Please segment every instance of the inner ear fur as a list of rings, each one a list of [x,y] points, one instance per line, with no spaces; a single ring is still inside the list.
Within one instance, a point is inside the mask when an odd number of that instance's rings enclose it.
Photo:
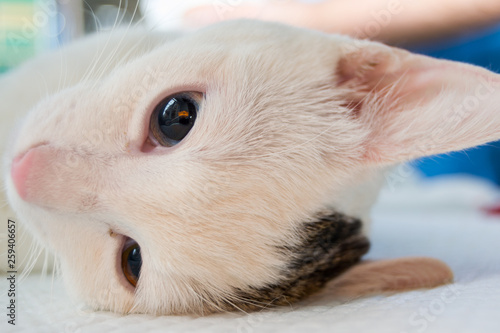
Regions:
[[[500,100],[500,80],[498,75],[482,68],[457,62],[435,59],[373,42],[358,41],[352,43],[350,48],[340,47],[341,53],[335,73],[337,87],[344,91],[345,106],[351,108],[356,119],[367,129],[369,134],[363,144],[365,149],[364,161],[368,164],[390,164],[423,156],[459,150],[500,139],[500,116],[497,111]]]

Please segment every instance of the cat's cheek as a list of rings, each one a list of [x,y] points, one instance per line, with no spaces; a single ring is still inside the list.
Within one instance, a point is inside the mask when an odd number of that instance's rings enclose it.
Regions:
[[[17,196],[14,184],[10,180],[7,184],[10,203],[17,213],[19,219],[43,246],[47,247],[55,256],[68,294],[76,301],[83,301],[94,309],[125,313],[132,311],[135,303],[135,289],[125,280],[120,264],[124,236],[114,233],[107,224],[82,216],[71,214],[58,214],[28,203]]]
[[[104,226],[95,228],[90,226],[86,231],[85,226],[79,225],[81,237],[78,241],[65,244],[61,242],[58,246],[58,253],[63,278],[67,291],[74,299],[83,301],[97,310],[103,310],[123,313],[127,313],[133,310],[135,299],[135,290],[125,279],[121,270],[119,258],[123,244],[123,236],[102,233]],[[67,251],[60,250],[67,246]],[[75,258],[81,259],[75,262]]]

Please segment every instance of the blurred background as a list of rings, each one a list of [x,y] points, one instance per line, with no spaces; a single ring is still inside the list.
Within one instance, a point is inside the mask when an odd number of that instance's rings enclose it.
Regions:
[[[433,0],[329,0],[324,1],[258,0],[251,1],[235,0],[188,0],[184,1],[158,0],[86,0],[0,0],[0,73],[5,72],[37,54],[60,46],[86,34],[114,28],[121,25],[142,24],[154,29],[179,29],[194,28],[221,20],[242,17],[279,21],[319,30],[329,33],[346,33],[359,38],[369,38],[435,57],[461,61],[481,66],[494,71],[500,71],[500,1],[482,0],[467,1]],[[500,184],[500,143],[494,143],[483,147],[446,155],[422,159],[413,164],[421,175],[432,177],[450,174],[467,174],[487,179],[495,184]]]
[[[0,0],[0,75],[12,70],[30,58],[59,47],[93,32],[110,30],[120,26],[143,25],[156,30],[192,29],[223,20],[243,17],[282,22],[330,33],[345,33],[357,38],[368,38],[430,56],[466,62],[500,72],[500,0],[230,0]],[[453,317],[453,327],[467,329],[469,323],[498,324],[494,314],[492,321],[487,315],[498,307],[498,298],[476,309],[488,295],[494,299],[499,280],[488,279],[489,275],[498,274],[498,225],[500,209],[500,141],[484,146],[450,154],[426,158],[396,168],[387,174],[386,188],[373,212],[374,227],[371,231],[374,242],[368,258],[374,259],[408,255],[415,256],[427,255],[445,260],[453,268],[460,283],[477,278],[485,283],[485,287],[474,285],[469,290],[459,283],[464,297],[452,304],[447,304],[445,313]],[[47,318],[64,324],[68,312],[54,305],[52,292],[60,289],[38,284],[31,286],[23,285],[21,296],[33,294],[36,298],[27,298],[23,309],[37,326],[29,331],[36,331]],[[21,266],[34,267],[33,272],[50,272],[53,265],[51,257],[42,255],[36,264],[31,265],[32,255],[39,253],[32,250],[30,239],[21,236],[17,248]],[[379,311],[392,315],[402,308],[410,309],[408,315],[419,309],[427,309],[444,296],[437,293],[419,303],[409,302],[409,297],[398,299],[389,311],[385,308],[369,313],[380,326]],[[0,275],[6,271],[6,223],[0,225],[0,260]],[[95,330],[97,321],[103,320],[99,313],[95,321],[82,316],[81,312],[73,318],[82,318]],[[444,332],[442,315],[433,330]],[[397,331],[416,331],[416,327],[401,326]],[[63,331],[80,330],[74,322]],[[497,214],[491,219],[485,218],[484,207],[488,213]],[[317,312],[302,316],[317,320]],[[168,322],[155,321],[170,326],[174,323],[169,317]],[[356,307],[357,312],[371,306]],[[117,328],[125,322],[120,318]],[[321,314],[327,308],[322,303]],[[474,309],[469,305],[475,299]],[[278,323],[284,322],[281,314]],[[349,313],[349,318],[358,318]]]

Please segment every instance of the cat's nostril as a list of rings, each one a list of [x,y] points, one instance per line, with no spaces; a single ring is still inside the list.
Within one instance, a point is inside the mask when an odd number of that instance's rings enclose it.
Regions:
[[[30,149],[30,150],[18,156],[13,160],[11,170],[11,177],[17,191],[19,195],[23,200],[27,200],[27,181],[30,171],[32,168],[36,153],[36,149]]]

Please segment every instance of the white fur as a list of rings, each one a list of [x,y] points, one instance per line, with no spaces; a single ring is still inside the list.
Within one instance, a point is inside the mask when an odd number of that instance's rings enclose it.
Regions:
[[[188,35],[151,36],[143,32],[117,32],[92,38],[28,64],[0,80],[3,120],[31,109],[6,153],[5,175],[8,199],[21,221],[27,223],[34,234],[56,254],[69,290],[96,308],[123,312],[174,313],[203,312],[203,299],[231,299],[234,288],[261,287],[278,281],[287,261],[274,247],[297,244],[296,230],[313,214],[328,207],[368,221],[369,210],[383,181],[382,172],[387,165],[414,157],[467,147],[500,138],[493,103],[482,99],[476,110],[460,117],[453,113],[453,104],[494,75],[478,68],[433,60],[381,45],[269,23],[243,21],[218,24]],[[194,128],[182,142],[173,148],[157,147],[145,152],[150,114],[158,101],[172,93],[193,90],[206,94]],[[47,144],[40,150],[50,163],[35,171],[38,181],[33,185],[40,193],[35,206],[20,199],[10,177],[11,159],[41,143]],[[140,243],[143,261],[140,282],[135,293],[125,280],[118,264],[124,234]],[[351,102],[362,103],[356,112],[346,106]],[[456,122],[442,123],[445,116],[455,117]],[[108,50],[96,59],[105,44]]]

